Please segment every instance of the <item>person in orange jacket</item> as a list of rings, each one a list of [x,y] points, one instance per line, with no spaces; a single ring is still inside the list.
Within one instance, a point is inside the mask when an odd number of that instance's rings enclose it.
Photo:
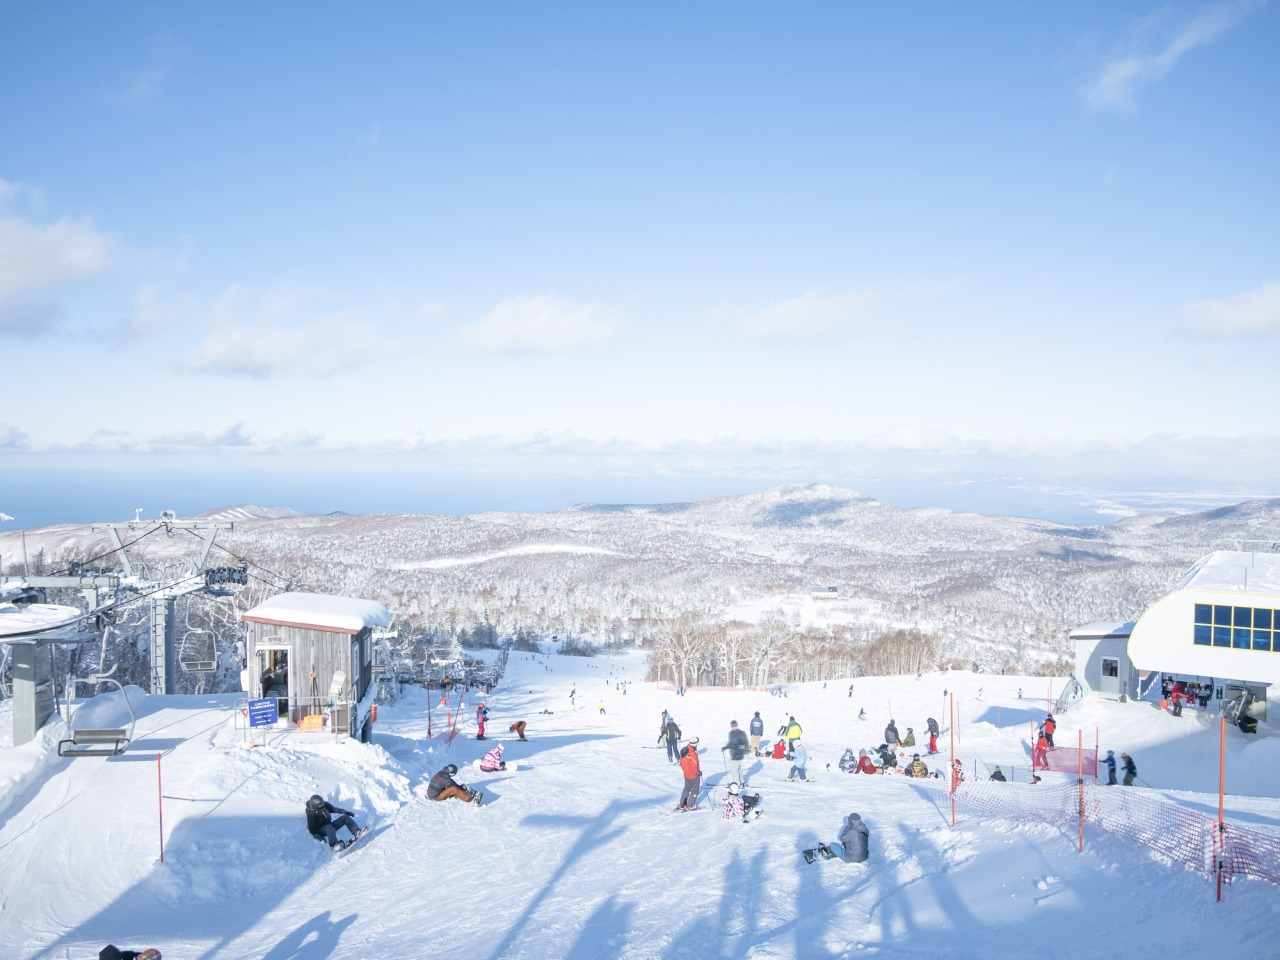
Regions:
[[[684,779],[684,785],[677,810],[682,811],[696,809],[701,787],[701,774],[697,748],[699,740],[696,736],[690,740],[682,750],[679,763]]]
[[[1047,768],[1048,762],[1047,755],[1049,744],[1044,731],[1041,730],[1034,749],[1033,756],[1033,767]]]
[[[1056,728],[1056,723],[1052,714],[1048,714],[1042,726],[1049,750],[1055,747],[1053,738]]]

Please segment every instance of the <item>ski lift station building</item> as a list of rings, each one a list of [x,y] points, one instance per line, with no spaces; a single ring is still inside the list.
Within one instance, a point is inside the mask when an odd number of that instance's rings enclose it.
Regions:
[[[1243,551],[1218,551],[1199,560],[1167,596],[1155,602],[1135,621],[1113,624],[1091,624],[1076,629],[1071,635],[1076,644],[1077,672],[1088,686],[1102,694],[1138,693],[1139,672],[1212,688],[1214,698],[1230,716],[1234,703],[1242,719],[1265,720],[1267,687],[1280,682],[1280,554]]]
[[[308,593],[278,594],[240,616],[247,625],[245,690],[252,699],[276,698],[280,715],[298,726],[342,732],[367,742],[372,736],[371,707],[366,701],[373,675],[373,630],[390,625],[391,618],[388,608],[378,601]]]

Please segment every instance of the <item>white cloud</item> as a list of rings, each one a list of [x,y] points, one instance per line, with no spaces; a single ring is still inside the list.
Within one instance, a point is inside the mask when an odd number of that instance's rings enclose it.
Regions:
[[[19,217],[0,217],[0,304],[22,297],[43,294],[101,272],[110,265],[113,240],[96,230],[88,219],[61,221],[49,224],[38,224]]]
[[[1132,51],[1116,57],[1103,65],[1095,79],[1084,88],[1084,96],[1092,107],[1099,111],[1132,109],[1137,91],[1141,88],[1164,79],[1184,56],[1193,50],[1216,40],[1231,29],[1260,4],[1259,0],[1235,0],[1204,8],[1188,21],[1177,25],[1172,31],[1158,31],[1155,19],[1144,22],[1135,33],[1130,43]]]
[[[381,342],[352,312],[336,309],[327,291],[286,285],[271,289],[259,297],[242,285],[233,285],[218,299],[210,314],[211,331],[186,359],[192,369],[210,373],[265,379],[283,375],[328,376],[360,368],[374,361],[384,351]]]
[[[458,337],[465,346],[483,351],[519,355],[542,353],[568,352],[608,341],[615,337],[619,328],[619,320],[608,308],[597,304],[575,305],[553,295],[523,295],[505,299],[499,303],[479,322],[462,330]]]
[[[1230,299],[1194,302],[1185,308],[1186,326],[1194,331],[1214,336],[1226,337],[1256,335],[1280,335],[1280,283],[1273,283]]]
[[[843,294],[827,297],[813,291],[794,298],[770,304],[738,324],[740,332],[749,338],[776,340],[813,340],[825,337],[851,325],[865,312],[869,304],[869,298],[851,294]]]

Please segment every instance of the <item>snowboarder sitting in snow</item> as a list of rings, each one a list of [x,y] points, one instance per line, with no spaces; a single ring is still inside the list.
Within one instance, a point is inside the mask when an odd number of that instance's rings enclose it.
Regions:
[[[465,785],[459,783],[452,778],[459,771],[455,764],[449,764],[433,776],[428,786],[428,799],[435,801],[441,801],[451,798],[455,798],[468,802],[478,802],[479,794]]]
[[[839,841],[830,845],[820,845],[819,850],[829,853],[849,863],[860,863],[868,860],[869,830],[858,813],[850,813],[839,835]]]
[[[1005,777],[1002,772],[1000,767],[996,766],[989,779],[993,781],[1003,782],[1007,782]]]
[[[325,841],[333,850],[339,850],[348,845],[365,832],[358,827],[352,811],[338,808],[324,800],[320,795],[312,795],[306,804],[307,829],[314,838]],[[337,830],[344,827],[349,831],[350,837],[345,843],[338,840]],[[336,819],[332,819],[335,814],[341,815]]]
[[[839,762],[839,768],[842,772],[851,773],[856,772],[858,763],[857,759],[854,755],[851,747],[845,750]]]
[[[151,948],[140,951],[128,950],[122,950],[109,943],[99,953],[99,960],[161,960],[161,954],[159,950]]]
[[[486,753],[480,762],[480,769],[485,772],[494,772],[506,769],[506,763],[502,758],[504,748],[502,744],[497,744],[493,749]]]
[[[904,747],[914,747],[916,744],[916,740],[912,728],[908,727],[906,735],[902,740],[900,744]]]
[[[771,755],[773,759],[784,759],[786,755],[786,746],[784,741],[780,739],[773,747]]]
[[[728,787],[728,792],[723,803],[723,819],[746,822],[754,810],[754,817],[759,817],[761,811],[757,808],[761,798],[759,793],[751,794],[743,794],[739,783],[731,782]]]
[[[680,764],[681,771],[684,777],[684,784],[678,809],[682,811],[696,809],[701,787],[700,763],[697,750],[699,739],[696,737],[691,739],[681,753]]]
[[[881,773],[887,773],[892,769],[897,769],[897,758],[893,749],[887,744],[881,744],[878,750],[880,759],[879,769]]]
[[[519,740],[524,741],[526,740],[525,734],[526,722],[522,720],[512,723],[508,730],[511,732],[516,732]]]
[[[922,779],[929,777],[929,772],[927,767],[920,758],[919,754],[914,754],[912,760],[905,768],[904,773],[909,777]]]
[[[874,774],[878,773],[876,766],[865,749],[859,750],[859,757],[856,769],[858,773],[869,774]]]

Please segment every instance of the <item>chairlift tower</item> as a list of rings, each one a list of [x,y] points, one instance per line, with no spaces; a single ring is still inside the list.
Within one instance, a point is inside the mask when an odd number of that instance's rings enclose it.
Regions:
[[[179,520],[173,511],[164,510],[158,520],[147,521],[135,516],[134,521],[94,524],[91,529],[107,531],[126,577],[134,577],[134,569],[121,538],[121,531],[126,531],[137,539],[162,529],[171,534],[176,530],[188,530],[201,540],[202,547],[192,575],[169,578],[156,584],[159,589],[151,594],[150,635],[151,675],[151,693],[176,693],[176,600],[180,597],[211,589],[207,576],[202,571],[219,530],[233,530],[233,521]],[[225,576],[218,582],[230,582]]]

